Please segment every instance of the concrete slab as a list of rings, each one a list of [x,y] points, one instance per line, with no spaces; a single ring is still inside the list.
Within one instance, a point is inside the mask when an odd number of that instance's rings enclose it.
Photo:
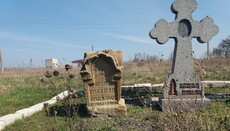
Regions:
[[[31,115],[30,112],[31,114],[31,109],[27,108],[19,110],[14,114],[18,114],[22,115],[23,118],[27,117]]]
[[[48,103],[50,105],[54,104],[58,101],[56,100],[52,99],[44,102],[42,103]]]
[[[35,105],[30,107],[31,108],[32,108],[37,112],[42,110],[44,106],[44,104],[43,103],[39,103]]]
[[[13,122],[22,118],[22,115],[20,114],[9,114],[7,115],[6,115],[2,117],[0,117],[0,121],[2,125],[2,126],[6,126],[10,124],[15,123]],[[2,124],[3,123],[5,124]]]
[[[6,125],[5,124],[5,123],[0,121],[0,131],[3,130]]]
[[[202,108],[206,108],[209,107],[211,102],[210,99],[205,98],[201,99],[202,98],[199,98],[195,99],[160,99],[160,104],[162,108],[162,111],[168,111],[185,110],[192,110],[190,109],[198,110]]]

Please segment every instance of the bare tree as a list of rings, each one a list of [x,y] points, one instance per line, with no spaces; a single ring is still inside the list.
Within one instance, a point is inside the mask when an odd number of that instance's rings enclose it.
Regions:
[[[225,39],[221,41],[223,42],[219,43],[218,48],[221,49],[223,54],[225,58],[229,58],[230,54],[230,36],[229,36]]]
[[[213,56],[216,57],[222,57],[229,58],[230,56],[230,36],[226,37],[228,38],[222,40],[218,45],[218,47],[213,49]]]
[[[213,53],[213,57],[222,58],[223,58],[222,54],[222,50],[218,48],[214,48],[212,52],[213,52],[212,55]]]

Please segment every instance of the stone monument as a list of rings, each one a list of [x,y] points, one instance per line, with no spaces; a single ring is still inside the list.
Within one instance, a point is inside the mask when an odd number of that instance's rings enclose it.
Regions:
[[[209,42],[213,36],[217,34],[219,30],[217,26],[214,23],[212,18],[206,17],[199,22],[192,19],[192,12],[197,8],[197,4],[196,0],[175,0],[171,7],[172,12],[176,15],[175,21],[169,23],[165,20],[161,19],[156,23],[154,28],[150,32],[150,37],[156,40],[159,44],[163,44],[167,42],[172,37],[175,41],[175,45],[173,59],[172,72],[169,76],[167,82],[165,83],[164,90],[163,98],[160,102],[163,110],[187,108],[199,109],[200,107],[210,105],[210,100],[204,97],[204,91],[202,88],[200,80],[196,75],[194,70],[194,66],[192,46],[191,42],[192,38],[197,38],[198,42],[203,43]]]
[[[103,51],[93,52],[94,51],[85,53],[83,66],[81,70],[81,75],[84,82],[84,86],[86,93],[86,104],[88,111],[88,113],[92,116],[125,116],[127,115],[126,111],[126,107],[124,99],[121,98],[121,76],[123,65],[122,57],[122,53],[123,52],[119,51],[114,52],[113,50],[101,50]]]

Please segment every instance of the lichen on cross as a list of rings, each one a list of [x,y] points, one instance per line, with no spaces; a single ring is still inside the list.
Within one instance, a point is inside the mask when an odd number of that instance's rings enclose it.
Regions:
[[[196,10],[197,6],[196,0],[175,0],[171,7],[172,11],[176,16],[175,21],[168,23],[165,19],[161,19],[156,23],[154,28],[150,32],[150,37],[156,40],[159,44],[163,44],[167,42],[172,37],[175,41],[172,72],[168,79],[166,86],[175,85],[175,92],[171,92],[172,95],[176,94],[181,96],[181,90],[179,90],[179,85],[185,83],[199,83],[200,86],[200,81],[198,77],[196,77],[194,69],[193,56],[192,46],[191,42],[192,38],[196,38],[201,43],[205,43],[210,41],[213,36],[217,34],[219,30],[210,17],[206,17],[199,22],[192,19],[192,12]],[[176,82],[171,84],[172,80]]]

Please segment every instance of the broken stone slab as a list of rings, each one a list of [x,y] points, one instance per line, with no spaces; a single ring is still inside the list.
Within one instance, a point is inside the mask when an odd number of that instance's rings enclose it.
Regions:
[[[86,93],[85,92],[85,90],[79,90],[75,91],[76,96],[77,95]]]
[[[152,96],[151,101],[156,102],[160,101],[159,100],[159,97],[153,97]]]
[[[157,105],[159,101],[159,97],[152,97],[150,98],[146,98],[142,99],[141,97],[141,103],[144,104],[144,105],[149,107],[150,106],[156,106]]]
[[[75,91],[75,94],[74,94],[76,98],[77,98],[85,94],[85,90],[79,90]]]
[[[20,114],[9,114],[7,115],[6,115],[2,117],[0,117],[0,129],[3,128],[8,125],[14,123],[14,121],[18,120],[22,118],[22,115]]]

